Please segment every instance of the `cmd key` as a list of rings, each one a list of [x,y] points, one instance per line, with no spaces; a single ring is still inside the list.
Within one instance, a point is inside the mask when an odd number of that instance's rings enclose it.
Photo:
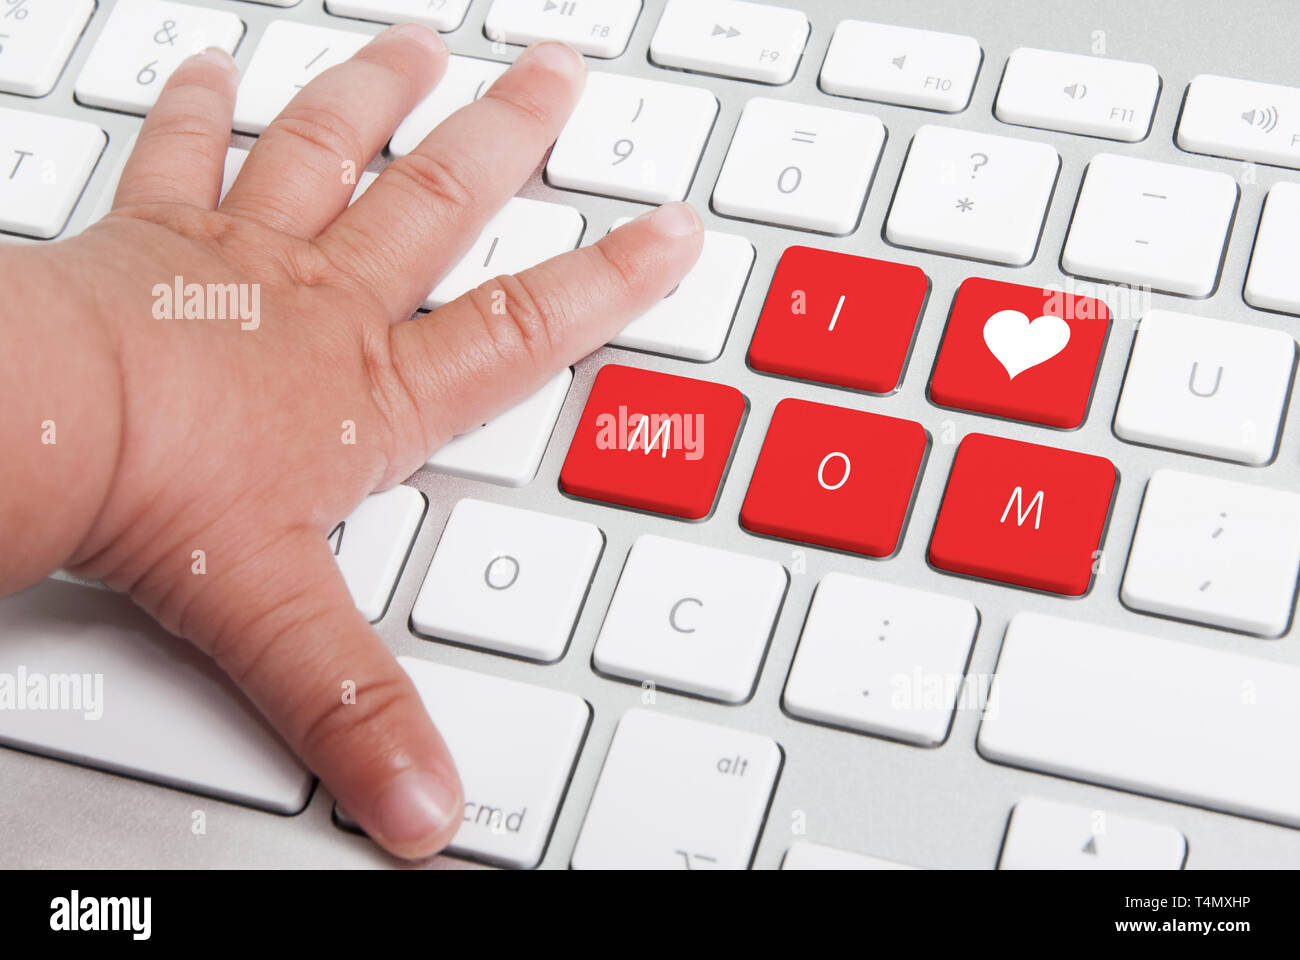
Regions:
[[[687,519],[702,519],[711,512],[746,410],[746,399],[735,387],[613,364],[599,370],[560,475],[560,488],[569,495]]]
[[[1069,596],[1082,596],[1090,586],[1116,483],[1115,466],[1105,458],[987,435],[970,434],[959,445],[929,548],[929,561],[941,570]]]

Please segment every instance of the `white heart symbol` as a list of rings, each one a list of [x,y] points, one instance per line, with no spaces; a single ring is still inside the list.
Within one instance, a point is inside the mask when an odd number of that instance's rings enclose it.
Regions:
[[[1006,370],[1011,380],[1017,375],[1054,357],[1064,349],[1069,341],[1071,333],[1069,325],[1059,317],[1048,315],[1040,316],[1031,322],[1025,313],[1010,309],[997,312],[988,319],[983,330],[984,340],[990,351]]]

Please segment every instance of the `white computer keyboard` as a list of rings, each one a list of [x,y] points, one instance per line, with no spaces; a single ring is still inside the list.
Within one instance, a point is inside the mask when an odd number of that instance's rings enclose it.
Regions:
[[[1300,563],[1300,446],[1293,393],[1300,282],[1300,76],[1279,38],[1246,62],[1233,44],[1173,47],[1163,5],[1132,4],[1110,35],[1073,7],[1042,19],[1035,4],[808,3],[799,9],[737,0],[207,0],[0,0],[0,239],[39,243],[78,232],[104,213],[139,121],[180,59],[214,43],[234,53],[242,71],[226,187],[260,132],[306,82],[353,53],[386,22],[414,19],[445,32],[453,53],[444,81],[395,131],[387,153],[400,157],[451,112],[479,97],[526,42],[563,39],[590,57],[588,88],[541,170],[428,295],[430,309],[489,279],[593,240],[650,204],[688,198],[707,215],[703,256],[675,291],[601,350],[504,415],[441,449],[409,484],[371,498],[329,534],[354,599],[410,673],[458,761],[468,802],[452,856],[497,866],[743,868],[1296,866],[1300,860],[1300,635],[1293,622]],[[0,708],[0,771],[0,819],[24,825],[4,861],[149,865],[383,862],[223,676],[120,601],[89,586],[52,580],[0,602],[0,673],[102,675],[103,716]],[[196,842],[186,827],[197,808],[218,815],[225,835]],[[30,840],[73,820],[83,832],[62,850]],[[1222,14],[1208,2],[1197,7],[1208,35]],[[66,759],[137,780],[46,761]]]

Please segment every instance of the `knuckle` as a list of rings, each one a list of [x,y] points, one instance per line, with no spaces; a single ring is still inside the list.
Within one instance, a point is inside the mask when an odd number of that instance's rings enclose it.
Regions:
[[[338,743],[361,740],[379,744],[387,739],[383,732],[392,720],[396,726],[405,711],[411,708],[411,690],[403,678],[385,677],[371,682],[357,682],[354,702],[344,704],[336,692],[337,686],[302,702],[298,714],[297,728],[291,735],[301,753],[308,757],[318,757],[335,749]]]
[[[287,138],[305,145],[312,150],[324,152],[340,160],[359,160],[363,152],[363,138],[356,125],[332,109],[300,105],[291,105],[270,125],[262,138]]]
[[[503,106],[517,118],[531,124],[545,126],[550,123],[553,112],[546,104],[527,89],[516,87],[501,89],[492,86],[484,95]]]
[[[525,356],[535,358],[546,355],[553,347],[549,307],[527,279],[516,275],[506,275],[489,282],[475,291],[475,303],[485,328],[489,342],[499,357],[510,360],[522,351]]]
[[[468,159],[463,156],[451,161],[443,155],[426,152],[415,152],[393,161],[384,172],[394,182],[408,190],[418,202],[425,204],[431,199],[456,210],[470,209],[478,192],[473,184],[478,180]]]

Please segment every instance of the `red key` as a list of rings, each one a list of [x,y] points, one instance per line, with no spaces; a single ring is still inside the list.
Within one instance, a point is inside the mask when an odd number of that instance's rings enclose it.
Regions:
[[[1117,479],[1114,466],[1107,458],[980,434],[964,437],[957,451],[928,552],[932,565],[950,572],[1071,596],[1082,596],[1089,588]]]
[[[1103,301],[1037,288],[971,277],[958,290],[930,384],[930,398],[938,405],[1068,429],[1080,426],[1085,418],[1109,326],[1109,313]]]
[[[690,519],[702,519],[711,512],[747,405],[744,396],[734,387],[619,365],[605,365],[598,373],[560,475],[560,488],[570,495]]]
[[[741,525],[755,533],[878,557],[888,556],[896,552],[929,442],[925,430],[916,422],[796,399],[784,399],[774,411],[741,512]]]
[[[777,267],[749,351],[749,364],[761,371],[881,394],[893,392],[898,386],[929,287],[925,273],[917,267],[795,245],[784,252]]]

